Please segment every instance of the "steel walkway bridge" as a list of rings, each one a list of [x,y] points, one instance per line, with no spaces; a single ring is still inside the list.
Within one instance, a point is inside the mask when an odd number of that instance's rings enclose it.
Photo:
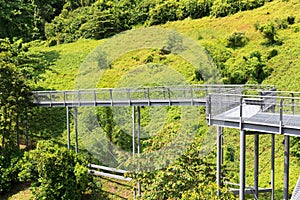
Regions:
[[[234,193],[239,194],[239,199],[245,199],[245,194],[252,193],[258,199],[258,192],[271,192],[272,199],[274,199],[274,184],[275,170],[274,166],[275,150],[275,143],[274,134],[285,135],[284,170],[284,199],[288,200],[289,176],[289,136],[300,137],[300,93],[296,92],[291,92],[277,91],[273,86],[241,85],[189,85],[187,86],[153,87],[135,88],[98,89],[63,91],[37,91],[33,92],[33,102],[36,106],[43,107],[66,107],[69,119],[69,108],[76,108],[82,106],[129,106],[133,107],[148,106],[206,106],[206,117],[208,125],[217,126],[217,183],[220,188],[223,184],[221,178],[221,166],[223,162],[222,150],[223,136],[223,127],[235,128],[240,130],[240,182],[237,189],[231,189]],[[259,133],[264,134],[271,134],[272,138],[271,173],[271,188],[258,188],[259,138]],[[245,183],[245,169],[246,135],[255,135],[254,182],[254,187],[246,188]]]

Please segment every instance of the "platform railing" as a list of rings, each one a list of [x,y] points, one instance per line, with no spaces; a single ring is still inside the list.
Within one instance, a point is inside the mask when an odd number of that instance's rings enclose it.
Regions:
[[[260,95],[249,95],[227,94],[219,94],[221,93],[210,94],[207,98],[207,119],[209,122],[214,119],[221,121],[233,121],[238,122],[240,121],[250,123],[265,124],[279,127],[279,133],[283,127],[300,127],[300,92],[271,91],[264,93],[263,96],[261,92]]]
[[[157,87],[129,88],[115,88],[93,89],[74,90],[58,91],[37,91],[33,92],[33,103],[39,106],[41,105],[52,106],[58,105],[63,106],[72,104],[75,106],[79,106],[96,104],[99,101],[105,102],[109,104],[110,102],[112,106],[114,102],[128,102],[130,106],[130,101],[165,101],[176,100],[178,101],[204,99],[210,93],[240,93],[243,89],[244,85],[185,85],[181,86]]]

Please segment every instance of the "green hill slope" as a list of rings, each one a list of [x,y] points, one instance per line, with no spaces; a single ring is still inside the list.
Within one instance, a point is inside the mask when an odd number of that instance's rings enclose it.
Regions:
[[[187,19],[175,22],[170,22],[160,27],[174,29],[183,34],[192,38],[209,51],[219,66],[220,73],[230,74],[235,70],[244,71],[246,66],[244,58],[248,58],[251,53],[256,51],[260,52],[264,60],[264,64],[274,71],[261,83],[274,85],[280,90],[291,90],[300,91],[300,62],[299,58],[300,52],[300,2],[297,0],[284,1],[280,0],[275,0],[262,7],[251,11],[242,12],[223,18],[213,18],[207,17],[195,20]],[[79,68],[86,57],[94,48],[103,42],[103,40],[80,40],[74,43],[58,45],[53,47],[37,46],[32,46],[30,51],[41,51],[46,52],[47,59],[53,63],[52,71],[45,73],[45,79],[37,83],[37,87],[45,89],[54,89],[58,90],[67,89],[73,89],[74,85],[74,80]],[[122,76],[125,72],[133,68],[146,62],[151,56],[154,62],[166,63],[176,69],[180,68],[181,65],[187,65],[184,60],[176,58],[176,55],[171,54],[166,57],[162,58],[158,50],[148,49],[142,49],[127,53],[116,60],[105,73],[104,79],[98,84],[102,87],[114,87],[118,77]],[[282,45],[265,45],[265,39],[261,33],[255,29],[255,24],[263,25],[273,22],[277,27],[278,21],[286,19],[291,16],[295,18],[295,23],[289,26],[285,29],[278,29],[277,33],[282,42]],[[261,141],[261,172],[260,187],[269,187],[269,180],[270,138],[267,136],[262,136]],[[276,178],[277,198],[282,198],[283,162],[283,149],[281,143],[283,138],[278,135],[277,140],[276,174],[278,174]],[[245,46],[237,48],[226,48],[227,37],[236,32],[242,32],[249,39]],[[293,187],[300,172],[299,158],[291,157],[291,187]],[[235,144],[238,140],[237,132],[231,130],[227,130],[225,135],[226,145],[235,147],[236,153],[238,155],[238,149]],[[247,174],[247,184],[252,184],[253,175],[252,171],[253,155],[253,150],[251,145],[247,154],[248,163]],[[236,160],[232,164],[234,170],[239,169]],[[252,145],[253,138],[248,137],[247,144]],[[274,50],[278,54],[270,58],[270,53]],[[236,182],[237,174],[229,179]],[[194,82],[189,73],[187,73],[190,78],[189,82]],[[188,67],[186,71],[191,70]]]

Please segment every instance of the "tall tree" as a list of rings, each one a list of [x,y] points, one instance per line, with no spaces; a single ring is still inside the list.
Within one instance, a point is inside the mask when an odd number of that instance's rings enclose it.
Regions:
[[[12,44],[9,39],[0,39],[0,82],[1,80],[0,89],[0,136],[2,136],[2,147],[15,143],[14,138],[15,133],[18,133],[18,127],[21,117],[27,114],[27,109],[30,105],[31,99],[31,89],[30,84],[31,82],[39,79],[40,75],[48,69],[46,62],[36,55],[29,55],[26,48],[20,39]]]

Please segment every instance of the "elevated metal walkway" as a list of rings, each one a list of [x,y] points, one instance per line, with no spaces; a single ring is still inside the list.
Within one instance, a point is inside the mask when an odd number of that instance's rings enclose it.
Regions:
[[[77,107],[84,106],[132,106],[135,114],[135,107],[138,107],[138,117],[139,115],[139,106],[206,106],[206,119],[209,125],[218,126],[217,141],[217,185],[222,188],[221,171],[221,166],[223,162],[222,150],[223,136],[223,127],[236,128],[240,130],[240,178],[239,189],[232,190],[235,194],[239,193],[239,199],[244,200],[246,192],[254,192],[255,199],[258,199],[258,192],[272,192],[272,199],[274,199],[274,184],[275,170],[274,166],[275,152],[275,134],[285,135],[284,164],[284,199],[288,200],[289,174],[289,137],[292,136],[300,137],[300,93],[296,92],[278,92],[273,86],[239,85],[193,85],[189,86],[152,87],[138,88],[102,89],[63,91],[37,91],[33,92],[33,102],[36,106],[43,107],[67,107],[68,148],[70,145],[69,109],[74,107],[74,113],[77,113]],[[268,134],[272,135],[271,176],[271,188],[258,188],[259,133]],[[246,135],[254,134],[255,138],[254,179],[254,186],[250,190],[245,187],[245,169]],[[76,143],[76,152],[78,149],[77,130],[75,130]],[[133,138],[135,138],[135,131],[133,126]],[[107,174],[99,172],[99,175]],[[135,116],[132,121],[135,123]],[[140,122],[138,119],[138,127]],[[77,126],[75,121],[75,129]]]
[[[45,107],[67,107],[90,106],[206,106],[206,96],[210,93],[218,93],[241,94],[243,89],[244,85],[192,85],[190,86],[181,86],[159,87],[131,88],[108,88],[84,90],[56,91],[37,91],[33,92],[33,102],[36,106]]]
[[[299,93],[293,92],[288,92],[268,91],[268,95],[261,94],[259,95],[249,95],[227,94],[210,94],[207,98],[207,120],[209,125],[214,125],[224,127],[236,128],[248,131],[253,131],[265,133],[281,134],[300,137],[300,98]]]

